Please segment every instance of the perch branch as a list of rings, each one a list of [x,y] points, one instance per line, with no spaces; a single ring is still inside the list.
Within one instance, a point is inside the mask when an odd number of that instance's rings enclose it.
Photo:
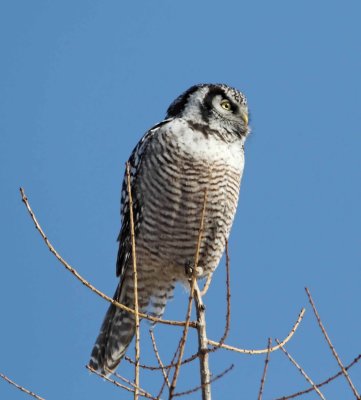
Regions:
[[[68,263],[64,260],[51,243],[45,234],[37,220],[35,215],[31,208],[27,197],[23,188],[20,188],[21,197],[36,228],[42,237],[46,245],[50,251],[70,273],[74,276],[85,286],[102,298],[115,306],[132,314],[136,314],[135,310],[124,305],[118,302],[105,294],[92,285],[91,283],[84,278]],[[166,320],[142,313],[139,313],[139,317],[158,323],[176,326],[185,326],[185,321],[178,321]],[[196,327],[196,323],[190,320],[189,325],[190,327],[194,328]]]
[[[211,385],[210,387],[211,376],[209,366],[209,356],[207,335],[206,330],[206,326],[205,307],[203,303],[200,290],[197,283],[196,281],[194,289],[196,308],[197,319],[198,325],[197,324],[198,341],[200,370],[202,393],[202,400],[211,400]]]
[[[357,399],[360,399],[360,396],[349,375],[336,351],[336,350],[331,341],[324,327],[313,300],[310,292],[308,288],[306,286],[305,290],[307,294],[310,303],[321,330],[337,362],[340,367],[342,372],[348,383],[352,391]]]

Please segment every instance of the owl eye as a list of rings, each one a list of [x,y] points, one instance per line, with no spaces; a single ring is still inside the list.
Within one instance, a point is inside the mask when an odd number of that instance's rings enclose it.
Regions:
[[[227,100],[222,100],[220,103],[221,107],[227,111],[231,111],[231,107],[232,109],[230,102]]]

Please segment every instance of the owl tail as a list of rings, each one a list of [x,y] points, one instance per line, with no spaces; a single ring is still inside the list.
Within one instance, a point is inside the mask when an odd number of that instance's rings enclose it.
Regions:
[[[117,307],[110,305],[103,322],[98,336],[92,351],[89,366],[93,369],[105,375],[108,375],[115,370],[123,357],[135,333],[135,322],[134,315]],[[125,298],[122,299],[122,304],[132,308],[132,304]],[[114,296],[115,300],[119,301],[119,292],[120,288],[119,285]]]

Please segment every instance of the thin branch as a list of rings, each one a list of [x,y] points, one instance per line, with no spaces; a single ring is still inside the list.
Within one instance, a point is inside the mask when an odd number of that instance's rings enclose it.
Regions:
[[[151,338],[152,343],[154,351],[156,357],[158,362],[161,369],[164,380],[169,388],[170,388],[170,383],[168,378],[167,371],[164,367],[164,364],[163,364],[159,354],[155,339],[153,330],[151,328],[149,331]]]
[[[204,297],[204,296],[207,292],[210,286],[212,279],[213,274],[209,274],[205,283],[203,287],[201,292],[201,296]]]
[[[124,381],[131,385],[133,387],[129,387],[120,383],[115,380],[110,378],[103,374],[93,369],[88,365],[86,365],[86,368],[93,373],[118,387],[126,390],[132,393],[135,393],[136,389],[139,393],[139,397],[140,396],[151,399],[152,400],[158,400],[158,399],[154,397],[143,389],[139,387],[135,387],[135,385],[129,381],[124,378],[121,377]],[[117,373],[116,377],[120,377]]]
[[[204,228],[205,210],[206,212],[207,194],[208,192],[206,187],[204,194],[203,207],[201,216],[200,225],[197,243],[195,254],[195,258],[194,265],[192,271],[192,275],[190,279],[190,292],[188,305],[186,317],[186,324],[184,328],[179,348],[179,355],[177,363],[169,392],[169,398],[171,399],[175,390],[178,377],[183,356],[186,341],[188,332],[188,328],[191,315],[191,312],[194,294],[195,284],[198,287],[196,280],[196,276],[198,268],[200,253],[201,244]]]
[[[298,397],[313,391],[315,387],[311,387],[302,391],[275,399],[276,400],[287,400]],[[342,370],[320,383],[314,385],[320,387],[326,385],[340,376],[344,374]],[[347,367],[346,365],[345,369],[348,370],[356,364],[361,358],[361,354],[360,353]]]
[[[262,400],[263,393],[266,376],[269,362],[270,354],[270,350],[272,342],[271,338],[269,338],[268,341],[268,345],[267,349],[268,349],[267,355],[265,361],[265,363],[261,380],[259,392],[258,396],[258,400]]]
[[[283,352],[306,380],[307,380],[322,400],[325,400],[325,398],[322,393],[317,387],[313,381],[296,361],[287,351],[282,345],[281,348],[281,349]],[[280,343],[276,338],[275,340],[279,345]]]
[[[131,190],[129,162],[126,163],[127,184],[127,188],[129,199],[130,223],[132,250],[133,276],[134,297],[135,317],[135,384],[137,388],[139,385],[139,370],[140,348],[140,340],[139,317],[138,290],[138,279],[137,275],[136,254],[135,234],[134,229],[133,203]],[[138,391],[135,387],[134,396],[134,400],[138,400]]]
[[[28,199],[23,188],[20,188],[21,197],[27,209],[30,216],[34,223],[36,228],[42,237],[46,245],[50,251],[67,270],[71,273],[85,286],[102,298],[115,306],[132,314],[136,314],[135,310],[124,305],[118,302],[105,294],[92,285],[91,283],[84,278],[68,263],[64,260],[51,243],[45,234],[43,230],[38,222],[36,217],[30,206]],[[139,313],[139,317],[155,322],[168,325],[179,326],[185,326],[185,321],[175,321],[158,318],[152,316],[144,313]],[[196,327],[196,323],[190,320],[189,325],[190,327],[194,328]]]
[[[223,344],[227,337],[230,329],[231,304],[231,299],[230,278],[230,260],[228,248],[228,240],[226,240],[225,252],[226,256],[226,284],[227,290],[226,299],[227,303],[226,320],[226,324],[224,333],[222,337],[219,342]]]
[[[195,274],[195,270],[193,270],[193,275],[191,279],[189,300],[188,303],[187,312],[185,322],[186,320],[186,324],[184,327],[182,336],[179,345],[179,351],[177,351],[179,354],[176,365],[169,391],[169,399],[173,398],[173,394],[176,387],[177,381],[184,352],[186,340],[187,338],[189,325],[188,324],[190,320],[193,299],[194,287],[196,280]]]
[[[332,343],[324,327],[313,300],[310,292],[308,288],[306,286],[305,290],[307,294],[310,303],[317,320],[320,328],[330,348],[348,383],[352,391],[357,399],[360,399],[360,395],[358,392],[345,368]]]
[[[230,321],[231,305],[230,298],[231,300],[230,285],[230,260],[228,250],[228,241],[226,241],[226,248],[225,252],[226,256],[226,284],[227,292],[226,297],[227,301],[226,322],[225,329],[218,346],[214,346],[210,349],[208,349],[208,352],[212,352],[217,350],[220,348],[220,344],[223,344],[227,337],[229,332],[230,326]],[[174,357],[171,363],[162,367],[158,366],[152,366],[141,364],[140,365],[141,368],[151,370],[167,370],[171,368],[176,366],[176,363],[173,363]],[[191,356],[181,362],[181,366],[195,360],[199,356],[198,352]],[[211,276],[210,274],[205,285],[200,293],[202,297],[205,292],[205,288]],[[129,362],[133,364],[136,362],[126,355],[125,359]],[[178,349],[175,355],[176,356]]]
[[[139,364],[140,368],[153,371],[163,369],[159,366],[141,364],[142,363]],[[192,355],[186,359],[183,360],[181,364],[182,365],[186,364],[195,360],[199,356],[198,352]],[[167,370],[176,366],[176,364],[174,361],[175,357],[174,357],[170,363],[171,364],[164,365],[164,369]],[[128,362],[135,365],[135,361],[128,356],[125,356],[124,359]],[[175,354],[175,356],[178,354],[178,347],[177,350]]]
[[[195,286],[194,288],[196,308],[198,326],[197,330],[198,336],[199,360],[200,364],[200,372],[202,392],[202,400],[211,400],[211,389],[210,384],[211,376],[209,366],[209,356],[207,335],[206,330],[206,326],[205,307],[203,303],[201,295],[197,282],[195,282]]]
[[[175,367],[176,365],[176,363],[174,362],[178,353],[180,346],[181,343],[179,341],[178,346],[171,360],[170,364],[169,364],[163,367],[168,370],[167,374],[167,378],[169,378],[171,372],[171,368]],[[199,354],[198,352],[194,354],[181,362],[181,365],[183,365],[193,361],[198,358]],[[164,380],[158,395],[158,397],[159,399],[162,394],[166,384],[166,381]],[[156,367],[153,369],[160,369],[160,367]]]
[[[221,348],[224,342],[228,336],[230,328],[231,304],[231,299],[230,278],[230,260],[228,250],[228,240],[226,240],[225,252],[226,256],[226,286],[227,290],[226,299],[227,304],[226,317],[226,322],[224,332],[220,340],[219,341],[217,346],[213,346],[213,348],[209,349],[209,352],[213,352]]]
[[[0,372],[0,377],[10,384],[11,385],[15,387],[19,390],[33,397],[38,400],[46,400],[42,397],[41,397],[38,395],[13,381],[5,375],[1,373]]]
[[[215,376],[208,381],[203,385],[201,385],[198,386],[192,389],[186,391],[180,392],[174,394],[173,397],[178,397],[188,395],[198,391],[202,389],[204,386],[205,385],[209,385],[224,376],[234,368],[234,366],[233,364],[221,373]]]
[[[180,348],[181,342],[180,340],[171,360],[171,362],[167,373],[167,377],[168,381],[171,373],[171,369],[172,367],[176,367],[177,363],[175,361],[176,358]],[[166,385],[166,381],[164,380],[157,397],[160,398]],[[170,388],[170,386],[167,387]]]
[[[253,349],[243,349],[213,341],[214,340],[208,340],[208,343],[217,347],[219,347],[232,351],[245,354],[264,354],[268,352],[273,352],[277,350],[282,346],[286,344],[292,337],[296,331],[300,324],[303,318],[305,313],[305,309],[303,308],[298,316],[297,320],[292,329],[285,339],[278,345],[274,346],[268,350],[268,349],[255,350]]]
[[[148,396],[151,397],[155,397],[150,394],[150,393],[146,391],[142,388],[138,386],[136,386],[133,382],[126,378],[115,372],[113,372],[112,375],[116,377],[116,378],[121,380],[129,385],[134,389],[138,389],[136,390],[141,391],[144,393]],[[141,395],[140,393],[139,395]]]

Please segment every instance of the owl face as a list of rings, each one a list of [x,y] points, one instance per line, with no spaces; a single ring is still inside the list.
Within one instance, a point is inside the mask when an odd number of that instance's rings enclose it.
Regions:
[[[224,84],[202,84],[193,86],[176,99],[169,107],[167,113],[167,118],[182,118],[192,123],[204,126],[208,126],[210,130],[215,130],[221,133],[225,133],[245,138],[249,132],[248,121],[248,110],[246,98],[241,92]]]

